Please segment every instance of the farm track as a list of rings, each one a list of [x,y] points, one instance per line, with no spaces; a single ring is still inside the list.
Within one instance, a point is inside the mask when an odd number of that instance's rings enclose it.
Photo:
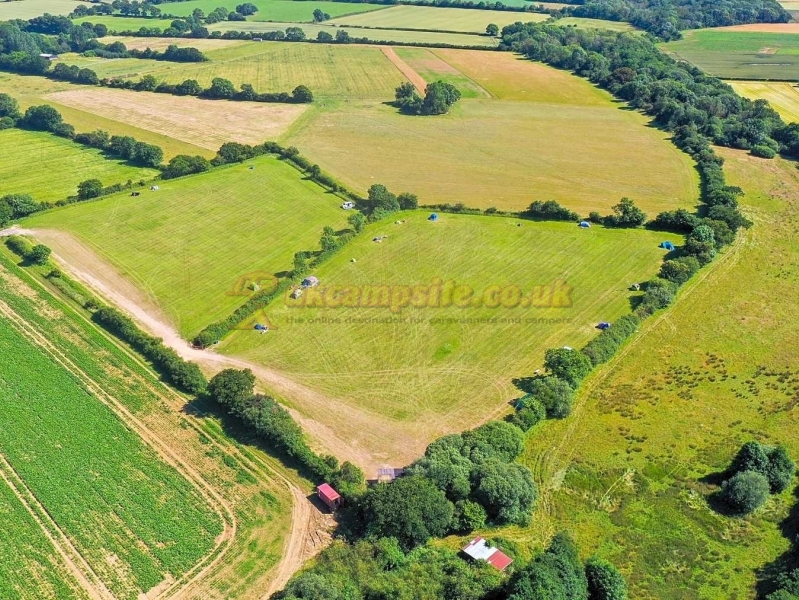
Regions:
[[[4,455],[0,454],[0,477],[39,526],[42,532],[51,543],[63,560],[67,568],[88,595],[93,600],[114,600],[114,596],[102,582],[92,568],[64,533],[9,463]]]
[[[235,454],[240,464],[247,465],[250,471],[265,477],[277,478],[288,489],[292,497],[292,513],[290,531],[275,574],[266,593],[261,598],[266,598],[283,587],[295,572],[301,568],[305,561],[324,549],[330,542],[329,530],[332,524],[332,518],[323,514],[310,503],[301,489],[265,460],[247,455],[210,437],[212,446],[226,454]],[[228,534],[224,533],[218,538],[219,542],[228,542],[218,553],[216,548],[209,556],[216,555],[213,559],[187,579],[190,574],[172,583],[149,600],[178,600],[191,597],[190,592],[220,565],[236,533],[235,516],[229,505],[217,494],[234,529]],[[190,426],[199,434],[206,434],[199,421],[202,416],[193,411],[185,411],[186,399],[163,383],[154,379],[147,382],[149,389],[167,402],[176,413],[184,412]],[[20,331],[86,384],[87,375],[81,377],[48,350],[54,347],[7,306],[0,301],[0,313],[14,317]],[[116,339],[98,330],[108,340],[148,371],[149,367],[134,353],[120,344]],[[0,231],[0,237],[13,234],[31,235],[35,232],[19,229]],[[97,600],[106,600],[107,596],[96,596]],[[126,423],[130,424],[123,415],[119,415]],[[228,520],[222,519],[226,527]],[[159,448],[153,448],[160,454]]]
[[[573,440],[580,435],[580,427],[585,411],[586,404],[594,392],[602,386],[614,372],[617,365],[650,334],[662,324],[672,325],[669,319],[676,305],[672,305],[661,316],[646,324],[643,332],[636,334],[632,340],[594,375],[580,394],[581,401],[575,404],[574,409],[569,419],[569,424],[558,444],[536,456],[531,466],[534,473],[542,483],[538,509],[551,516],[553,511],[550,502],[550,494],[556,490],[571,462],[578,444]],[[704,289],[703,282],[710,277],[720,276],[734,267],[740,259],[741,252],[746,243],[746,233],[739,233],[727,252],[720,256],[697,277],[693,278],[685,287],[678,297],[677,304],[682,303],[700,287]]]
[[[396,51],[392,47],[382,46],[381,50],[388,60],[415,86],[419,93],[424,94],[426,89],[427,83],[415,70],[397,55]]]

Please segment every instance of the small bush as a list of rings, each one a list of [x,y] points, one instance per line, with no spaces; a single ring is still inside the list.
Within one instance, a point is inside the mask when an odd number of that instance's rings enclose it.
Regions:
[[[754,471],[744,471],[734,475],[722,485],[721,497],[732,510],[741,514],[749,514],[764,504],[769,496],[770,488],[768,479],[761,473]]]

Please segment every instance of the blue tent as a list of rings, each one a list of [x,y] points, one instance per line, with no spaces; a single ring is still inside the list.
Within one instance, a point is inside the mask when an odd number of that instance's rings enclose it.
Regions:
[[[587,221],[582,221],[579,223],[579,227],[584,228],[588,228],[591,226],[589,222]]]
[[[428,220],[431,221],[436,221],[438,220],[438,216],[436,213],[432,213],[429,217]]]
[[[265,331],[269,329],[265,326],[259,323],[254,326],[254,329],[260,331]]]
[[[673,251],[675,248],[672,242],[670,241],[662,241],[659,247],[666,250]]]
[[[600,322],[597,326],[597,328],[604,331],[605,330],[609,329],[611,325],[607,322]]]

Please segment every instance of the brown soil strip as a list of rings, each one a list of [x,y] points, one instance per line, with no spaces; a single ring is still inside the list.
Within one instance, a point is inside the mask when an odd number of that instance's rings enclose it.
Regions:
[[[398,69],[417,89],[423,95],[427,86],[427,82],[403,60],[396,54],[395,50],[391,47],[382,46],[381,50],[391,63],[395,65]]]

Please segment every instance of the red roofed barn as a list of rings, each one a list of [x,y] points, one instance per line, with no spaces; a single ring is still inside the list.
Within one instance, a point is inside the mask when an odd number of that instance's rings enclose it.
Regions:
[[[341,505],[341,497],[329,484],[325,483],[317,487],[318,496],[331,510],[335,510]]]
[[[463,550],[465,554],[474,560],[484,560],[500,571],[503,571],[514,561],[497,548],[488,546],[485,539],[478,536],[467,545]]]

